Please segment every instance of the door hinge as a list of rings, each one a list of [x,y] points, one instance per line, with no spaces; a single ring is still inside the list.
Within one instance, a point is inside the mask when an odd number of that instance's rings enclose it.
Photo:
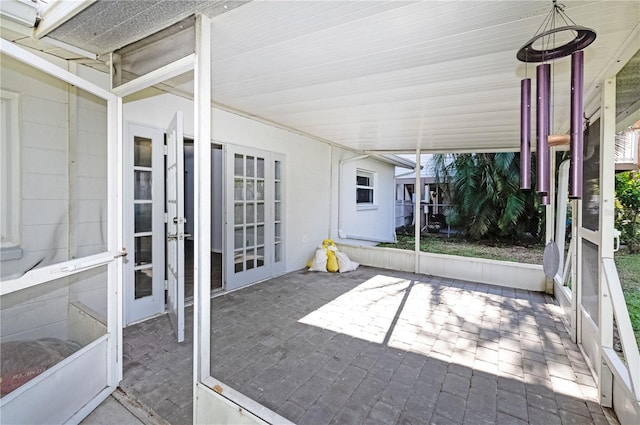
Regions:
[[[168,213],[164,213],[164,223],[168,223]]]
[[[166,145],[163,146],[164,150],[164,155],[167,156],[168,154],[168,146]]]
[[[164,280],[164,290],[168,290],[168,280]]]

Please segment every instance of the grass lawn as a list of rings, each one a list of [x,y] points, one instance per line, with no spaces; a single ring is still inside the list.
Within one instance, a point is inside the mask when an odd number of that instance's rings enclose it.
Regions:
[[[632,324],[639,347],[640,345],[640,254],[629,254],[624,249],[615,253],[614,259],[621,283],[622,288]]]
[[[446,238],[441,236],[428,235],[421,237],[421,251],[425,252],[463,256],[535,264],[542,264],[543,253],[544,249],[544,245],[527,245],[507,244],[503,242],[485,241],[470,241],[457,237]],[[377,246],[403,249],[414,250],[415,241],[413,236],[398,235],[398,243],[382,243]]]

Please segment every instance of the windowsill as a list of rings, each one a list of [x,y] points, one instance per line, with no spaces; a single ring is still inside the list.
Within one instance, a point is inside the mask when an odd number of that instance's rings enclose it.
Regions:
[[[373,204],[358,204],[357,206],[357,210],[360,211],[373,210],[377,210],[378,208],[378,206]]]
[[[0,247],[0,261],[13,260],[22,258],[23,251],[19,245],[9,245]]]

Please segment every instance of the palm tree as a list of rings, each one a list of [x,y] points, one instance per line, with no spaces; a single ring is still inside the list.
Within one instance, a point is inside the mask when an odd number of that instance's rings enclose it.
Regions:
[[[450,225],[463,229],[468,236],[474,239],[488,238],[509,239],[517,239],[529,232],[538,237],[538,207],[533,191],[521,191],[519,185],[519,154],[511,153],[489,153],[436,155],[434,159],[436,179],[451,191],[449,196],[453,201],[453,209],[447,219]]]

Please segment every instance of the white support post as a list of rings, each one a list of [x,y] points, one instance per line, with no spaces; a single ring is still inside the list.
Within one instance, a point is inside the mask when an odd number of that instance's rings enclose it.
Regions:
[[[211,20],[203,15],[198,15],[196,22],[196,49],[194,82],[195,88],[194,115],[195,119],[194,162],[194,210],[196,214],[194,218],[194,315],[194,419],[197,405],[195,401],[197,384],[210,375],[210,288],[211,202],[211,114]]]
[[[605,79],[602,88],[601,122],[600,131],[600,172],[599,179],[600,195],[599,250],[600,254],[599,299],[600,312],[599,335],[599,346],[601,353],[605,349],[613,347],[613,325],[614,313],[609,289],[607,283],[603,259],[613,259],[614,200],[615,151],[616,93],[616,78]],[[610,385],[604,385],[612,379],[611,372],[603,360],[601,364],[599,388],[599,396],[601,404],[608,407],[612,406],[612,395]]]
[[[116,224],[110,233],[109,250],[114,246],[118,250],[124,251],[125,247],[124,236],[124,178],[124,149],[123,126],[123,111],[122,98],[116,96],[114,100],[109,101],[108,106],[109,126],[112,130],[109,133],[108,145],[115,156],[115,170],[116,176],[113,183],[117,198],[115,210],[108,213],[108,217],[116,217]],[[110,313],[109,323],[114,321],[116,339],[116,358],[118,363],[115,373],[115,381],[120,382],[123,377],[123,334],[123,318],[124,270],[124,257],[120,257],[115,266],[116,272],[116,311]],[[110,164],[110,168],[114,166]]]
[[[414,190],[415,199],[414,206],[414,225],[415,243],[414,247],[415,253],[415,258],[414,262],[415,266],[415,273],[419,273],[420,267],[420,244],[421,222],[421,209],[420,205],[421,201],[421,162],[420,164],[421,156],[419,147],[416,151],[415,185]]]

